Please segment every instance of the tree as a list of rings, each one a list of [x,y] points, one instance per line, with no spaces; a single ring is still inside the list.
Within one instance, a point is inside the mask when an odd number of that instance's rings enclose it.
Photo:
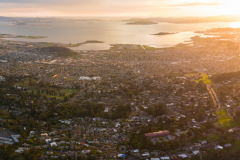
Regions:
[[[151,106],[149,106],[147,110],[148,114],[155,116],[159,116],[164,115],[168,112],[168,109],[165,103],[159,103],[159,104]]]
[[[153,115],[154,115],[155,111],[155,107],[153,106],[149,106],[147,110],[148,114]]]
[[[192,131],[190,129],[187,133],[187,134],[189,137],[192,136]]]
[[[205,123],[205,125],[207,129],[211,129],[213,126],[212,122],[208,121]]]
[[[3,146],[6,152],[6,148],[7,149],[9,145],[4,143]]]
[[[29,143],[31,143],[32,145],[33,142],[32,138],[31,140],[30,138]]]

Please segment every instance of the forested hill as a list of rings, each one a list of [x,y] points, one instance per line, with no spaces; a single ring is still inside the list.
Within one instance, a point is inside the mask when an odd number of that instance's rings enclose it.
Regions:
[[[76,53],[71,50],[71,49],[63,47],[45,47],[40,50],[45,51],[55,54],[60,57],[69,57],[76,56]]]
[[[214,75],[211,77],[212,81],[216,82],[220,82],[228,80],[232,78],[236,78],[240,76],[240,71],[236,72],[232,72],[219,74]]]

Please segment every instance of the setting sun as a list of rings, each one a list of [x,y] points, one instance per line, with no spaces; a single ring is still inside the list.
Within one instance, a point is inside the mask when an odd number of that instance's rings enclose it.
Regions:
[[[240,22],[233,22],[229,25],[233,28],[240,28]]]

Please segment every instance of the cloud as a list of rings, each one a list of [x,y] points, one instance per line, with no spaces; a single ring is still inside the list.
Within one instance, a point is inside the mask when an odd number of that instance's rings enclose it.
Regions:
[[[170,6],[197,6],[201,5],[201,6],[205,5],[208,6],[221,5],[221,3],[217,2],[207,3],[196,2],[192,3],[185,3],[181,4],[167,5]]]
[[[175,16],[175,15],[179,16],[179,12],[182,16],[183,13],[191,11],[193,9],[197,9],[194,7],[189,7],[186,10],[184,6],[198,6],[199,13],[202,14],[202,10],[208,8],[204,6],[211,6],[215,7],[226,1],[235,1],[233,0],[217,0],[219,3],[215,2],[216,0],[196,0],[177,0],[0,0],[0,16],[8,16],[12,15],[21,16],[33,16],[37,15],[42,16],[42,15],[57,16],[108,16],[121,15],[125,15],[156,16]]]

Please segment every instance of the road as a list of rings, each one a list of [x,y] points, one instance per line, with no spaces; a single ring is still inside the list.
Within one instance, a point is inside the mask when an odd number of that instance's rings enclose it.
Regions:
[[[74,102],[81,94],[82,93],[80,89],[67,103],[70,104]]]
[[[215,108],[216,106],[217,108],[216,112],[218,112],[220,108],[220,103],[218,98],[215,92],[211,86],[210,84],[206,84],[207,88],[207,89],[209,92],[213,100]]]
[[[212,87],[208,84],[207,83],[207,88],[210,94],[211,95],[214,102],[214,105],[217,107],[216,112],[218,112],[221,107],[220,108],[220,103],[218,98],[215,92]],[[232,120],[234,115],[235,115],[236,111],[235,108],[233,112],[234,113],[230,113],[228,108],[227,111],[228,115],[224,116],[220,116],[223,117],[225,117],[230,116],[231,118]]]
[[[145,48],[142,44],[141,46],[145,51]]]

